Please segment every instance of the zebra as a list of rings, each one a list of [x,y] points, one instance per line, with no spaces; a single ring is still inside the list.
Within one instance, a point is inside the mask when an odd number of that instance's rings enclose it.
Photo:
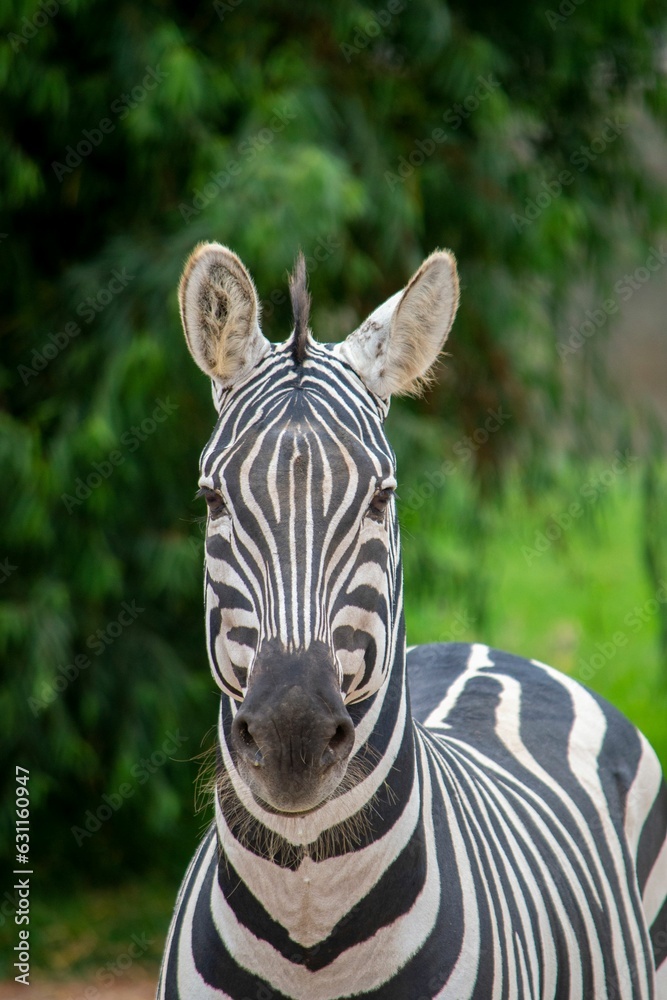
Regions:
[[[480,643],[430,644],[406,649],[394,455],[383,430],[391,395],[414,393],[424,383],[447,337],[459,302],[455,256],[436,250],[411,278],[341,344],[318,344],[309,329],[310,298],[302,256],[289,279],[295,329],[283,344],[271,344],[260,331],[258,293],[243,263],[228,247],[208,242],[192,251],[179,286],[181,317],[190,354],[210,380],[218,422],[201,456],[199,490],[207,505],[205,576],[206,640],[210,667],[221,693],[214,782],[215,816],[184,877],[168,934],[157,993],[159,1000],[334,1000],[338,998],[394,1000],[643,1000],[667,998],[667,793],[656,755],[643,735],[610,704],[563,673]]]

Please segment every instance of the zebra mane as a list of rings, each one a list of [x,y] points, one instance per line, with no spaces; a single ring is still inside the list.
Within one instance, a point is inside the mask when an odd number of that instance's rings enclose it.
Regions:
[[[301,365],[304,360],[307,348],[308,326],[311,300],[307,285],[307,275],[304,254],[300,250],[292,273],[289,279],[289,285],[294,321],[294,332],[291,345],[293,358],[296,365]]]

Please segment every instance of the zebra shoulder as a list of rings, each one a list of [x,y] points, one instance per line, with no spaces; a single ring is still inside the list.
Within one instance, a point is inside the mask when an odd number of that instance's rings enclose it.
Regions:
[[[567,768],[584,786],[594,780],[602,784],[608,802],[615,803],[617,811],[624,815],[632,791],[631,807],[641,813],[657,799],[661,781],[661,769],[655,753],[635,725],[606,700],[571,677],[544,664],[479,644],[455,643],[435,643],[410,648],[406,661],[413,718],[428,729],[438,730],[494,756],[520,745],[551,774],[560,777]],[[637,834],[629,819],[628,832],[634,844]]]
[[[440,747],[445,758],[453,752],[460,766],[500,777],[500,783],[536,796],[567,824],[576,814],[599,842],[619,846],[609,854],[628,862],[628,877],[644,912],[644,920],[652,944],[657,975],[658,996],[667,998],[667,789],[657,756],[643,734],[609,702],[574,679],[544,664],[476,644],[451,643],[413,647],[407,655],[408,679],[414,718],[430,732],[433,744]]]
[[[584,797],[608,812],[634,860],[640,891],[659,896],[658,884],[667,890],[667,788],[656,753],[638,728],[605,699],[571,677],[544,664],[478,644],[438,643],[410,648],[407,659],[408,677],[413,718],[444,740],[454,741],[521,776],[527,783],[532,775],[548,776],[578,802]]]

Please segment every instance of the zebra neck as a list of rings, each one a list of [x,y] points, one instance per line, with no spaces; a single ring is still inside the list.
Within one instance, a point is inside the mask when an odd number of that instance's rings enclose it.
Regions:
[[[402,642],[387,683],[374,697],[352,707],[357,715],[358,748],[348,769],[350,779],[332,799],[308,815],[294,816],[273,813],[260,806],[241,782],[237,788],[229,772],[222,774],[216,799],[216,822],[219,847],[214,907],[229,908],[259,936],[268,919],[285,929],[291,940],[304,949],[304,957],[335,933],[345,935],[344,923],[369,894],[399,857],[408,859],[415,872],[425,870],[424,841],[421,835],[421,782],[418,778],[414,732],[405,680],[405,648]],[[221,766],[233,768],[221,733]]]

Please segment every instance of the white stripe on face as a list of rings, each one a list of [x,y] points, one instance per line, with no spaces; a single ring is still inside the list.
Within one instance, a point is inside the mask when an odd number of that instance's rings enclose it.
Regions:
[[[201,459],[202,483],[224,496],[228,508],[224,518],[209,519],[207,545],[208,579],[207,593],[208,645],[214,675],[224,689],[239,699],[245,687],[254,656],[262,641],[278,641],[285,650],[307,650],[315,640],[327,644],[338,667],[341,684],[356,700],[378,690],[386,676],[394,643],[386,641],[392,635],[400,568],[396,555],[398,540],[393,502],[380,522],[367,514],[375,491],[395,485],[393,454],[381,428],[386,409],[364,390],[357,377],[329,352],[317,347],[314,358],[295,368],[289,355],[279,351],[263,361],[256,379],[222,395],[219,421]]]

